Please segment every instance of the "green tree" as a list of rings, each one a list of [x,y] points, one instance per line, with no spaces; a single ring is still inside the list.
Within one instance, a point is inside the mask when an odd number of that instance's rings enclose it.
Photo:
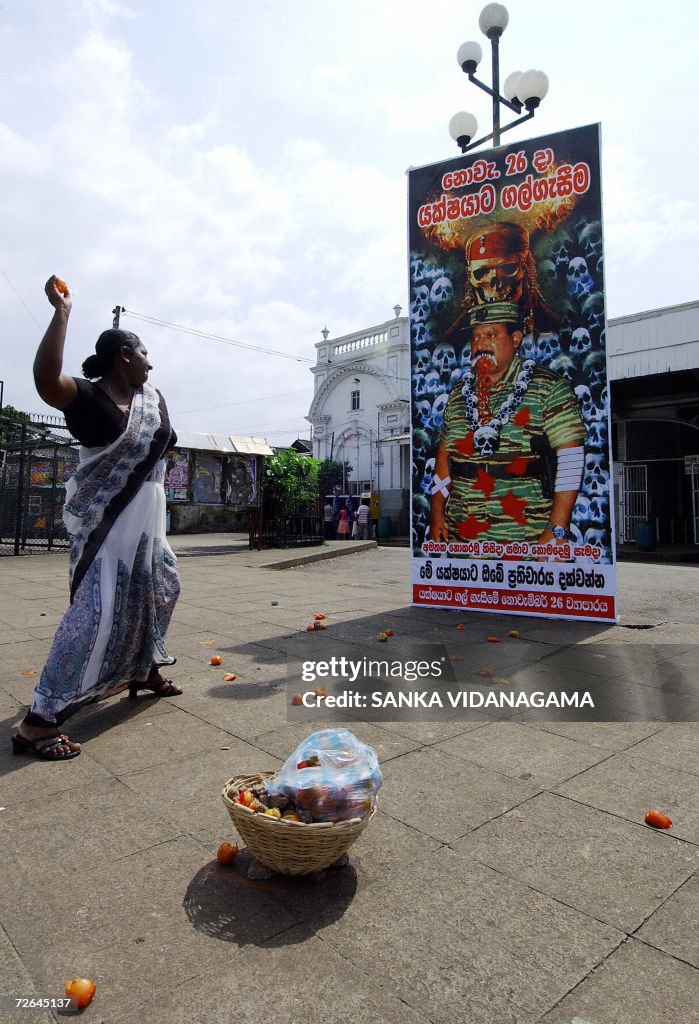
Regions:
[[[323,497],[328,494],[334,493],[336,486],[342,487],[344,483],[348,480],[354,467],[347,461],[343,462],[332,459],[326,459],[320,463],[318,473],[318,494]]]
[[[30,423],[30,417],[27,413],[17,410],[10,405],[4,405],[0,413],[0,447],[4,447],[10,445],[19,443],[21,438],[21,423]]]
[[[306,456],[301,456],[292,449],[286,449],[275,456],[267,459],[265,464],[264,491],[268,508],[278,515],[290,514],[300,503],[316,501],[318,494],[318,475],[320,460]]]

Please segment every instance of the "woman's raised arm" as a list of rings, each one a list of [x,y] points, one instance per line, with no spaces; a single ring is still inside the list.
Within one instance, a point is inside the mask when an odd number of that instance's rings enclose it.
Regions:
[[[54,308],[54,315],[40,344],[35,359],[33,369],[35,385],[39,395],[49,405],[60,410],[65,409],[73,400],[77,393],[77,387],[73,378],[63,373],[63,354],[68,320],[72,306],[72,299],[66,286],[65,292],[58,289],[56,276],[52,276],[46,283],[45,289],[49,302]]]

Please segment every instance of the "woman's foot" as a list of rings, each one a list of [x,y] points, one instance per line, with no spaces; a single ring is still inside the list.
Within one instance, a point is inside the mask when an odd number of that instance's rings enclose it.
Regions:
[[[154,667],[149,674],[148,680],[144,683],[135,683],[129,684],[129,695],[131,699],[136,699],[139,690],[146,690],[152,693],[156,698],[171,697],[181,695],[184,691],[170,680],[163,677],[157,667]]]
[[[55,761],[71,759],[78,756],[81,751],[81,744],[72,742],[66,735],[57,733],[54,729],[29,726],[23,723],[12,737],[13,753],[18,754],[26,754],[34,756],[39,759]]]

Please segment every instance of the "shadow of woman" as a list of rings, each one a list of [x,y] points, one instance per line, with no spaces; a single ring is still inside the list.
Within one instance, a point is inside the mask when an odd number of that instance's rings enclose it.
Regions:
[[[231,867],[222,867],[215,861],[206,864],[196,875],[188,887],[183,904],[187,916],[195,929],[209,936],[241,946],[252,945],[283,946],[305,941],[309,936],[341,918],[353,899],[357,886],[356,871],[352,865],[336,869],[331,868],[314,876],[286,876],[275,874],[269,879],[255,880],[248,878],[248,870],[254,859],[244,847]]]

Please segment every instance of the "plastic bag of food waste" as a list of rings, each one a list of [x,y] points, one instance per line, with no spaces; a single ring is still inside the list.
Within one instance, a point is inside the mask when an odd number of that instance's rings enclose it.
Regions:
[[[363,818],[371,812],[382,778],[377,756],[373,748],[362,742],[347,729],[327,729],[313,733],[296,748],[276,775],[266,780],[266,788],[271,798],[286,797],[295,803],[299,810],[307,812],[314,820],[331,822],[355,818]]]

